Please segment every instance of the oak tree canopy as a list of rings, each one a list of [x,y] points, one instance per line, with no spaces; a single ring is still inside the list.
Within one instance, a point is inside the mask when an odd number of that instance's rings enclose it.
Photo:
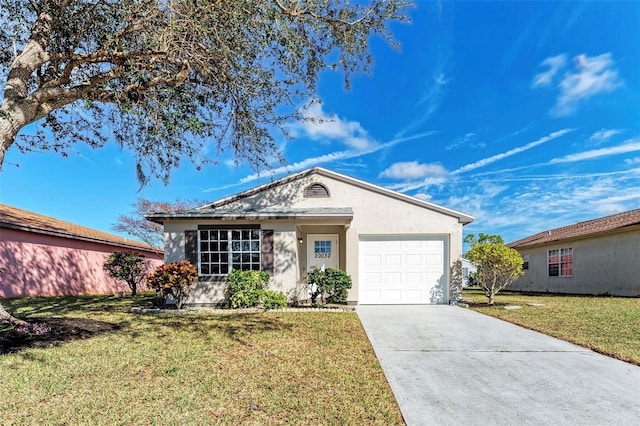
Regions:
[[[214,160],[222,152],[232,152],[236,160],[259,168],[277,153],[272,132],[282,130],[288,121],[303,119],[298,107],[306,99],[313,97],[320,71],[336,68],[344,73],[347,88],[351,74],[368,70],[372,60],[368,42],[372,35],[380,36],[394,45],[389,28],[390,21],[407,21],[405,0],[372,0],[368,2],[337,0],[0,0],[0,91],[3,95],[0,108],[0,167],[7,149],[13,146],[21,151],[52,149],[65,155],[72,145],[82,141],[96,148],[111,140],[131,151],[136,159],[138,178],[143,185],[151,176],[166,180],[182,158],[189,158],[198,166]],[[38,123],[37,133],[24,134],[20,131],[30,123]],[[205,145],[213,158],[203,155]]]

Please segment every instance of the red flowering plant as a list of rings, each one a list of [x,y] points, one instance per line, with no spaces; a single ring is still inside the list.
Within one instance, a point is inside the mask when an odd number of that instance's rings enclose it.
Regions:
[[[161,293],[165,297],[170,295],[176,305],[177,309],[181,309],[183,304],[189,296],[190,288],[195,282],[198,276],[197,268],[187,260],[181,261],[159,266],[155,271],[146,277],[146,283],[149,288]]]

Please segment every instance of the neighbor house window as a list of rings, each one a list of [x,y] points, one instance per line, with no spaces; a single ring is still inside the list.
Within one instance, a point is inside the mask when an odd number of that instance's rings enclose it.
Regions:
[[[548,276],[555,276],[566,277],[573,276],[573,255],[572,248],[565,248],[561,249],[548,250]]]
[[[522,267],[523,270],[528,270],[529,268],[529,255],[527,254],[523,254],[521,255],[523,260]]]
[[[198,234],[199,238],[199,275],[227,275],[232,269],[239,270],[260,270],[261,264],[261,241],[259,229],[201,229]]]

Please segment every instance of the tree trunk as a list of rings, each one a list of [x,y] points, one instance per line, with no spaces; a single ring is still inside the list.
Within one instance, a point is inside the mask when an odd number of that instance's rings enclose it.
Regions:
[[[14,131],[14,126],[12,126],[12,122],[10,121],[9,116],[5,117],[4,114],[9,114],[3,107],[0,111],[0,170],[2,167],[3,163],[6,152],[15,140],[18,131]]]
[[[7,311],[5,309],[0,302],[0,320],[5,321],[7,321],[14,324],[26,324],[26,322],[17,318],[13,316]]]
[[[496,296],[492,293],[490,293],[490,295],[488,297],[489,301],[488,304],[490,305],[494,305],[494,296]]]

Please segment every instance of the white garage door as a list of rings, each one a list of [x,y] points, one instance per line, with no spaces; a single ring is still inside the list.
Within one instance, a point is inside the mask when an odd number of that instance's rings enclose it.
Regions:
[[[445,240],[440,237],[422,237],[387,236],[383,237],[361,237],[359,243],[359,304],[428,304],[445,303],[448,299],[445,269]]]

